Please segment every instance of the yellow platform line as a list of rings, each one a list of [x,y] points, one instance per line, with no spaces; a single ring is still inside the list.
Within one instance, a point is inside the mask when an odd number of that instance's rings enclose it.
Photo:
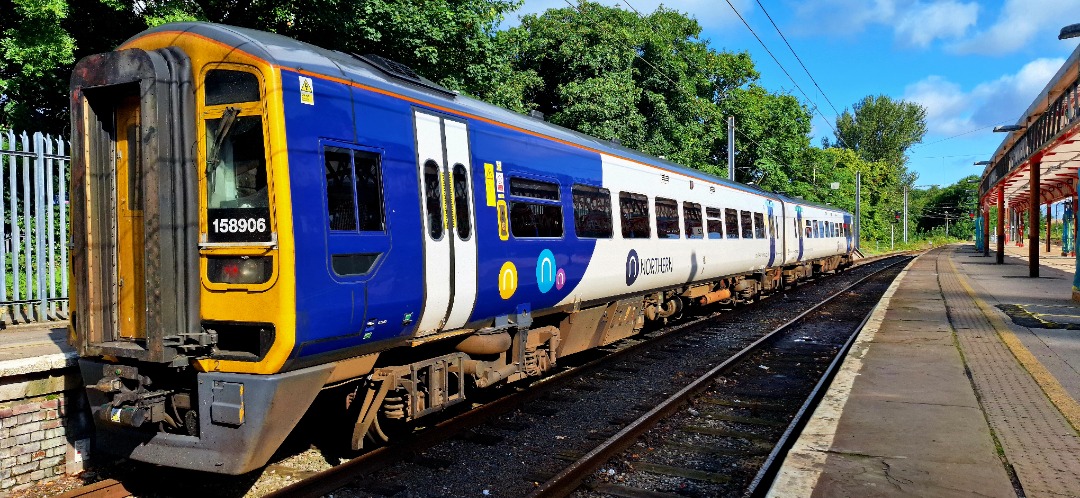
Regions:
[[[990,305],[977,296],[964,275],[958,272],[950,253],[948,260],[952,271],[958,278],[959,283],[980,309],[997,333],[1001,341],[1007,346],[1018,361],[1030,374],[1050,400],[1057,408],[1075,430],[1080,430],[1080,405],[1064,388],[1037,358],[1027,349]]]

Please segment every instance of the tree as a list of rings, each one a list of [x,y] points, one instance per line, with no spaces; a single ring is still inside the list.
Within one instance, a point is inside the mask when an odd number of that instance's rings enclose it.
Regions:
[[[682,13],[661,7],[645,17],[614,7],[584,1],[575,7],[556,9],[523,18],[520,25],[498,35],[518,80],[529,84],[514,86],[520,101],[491,100],[513,109],[537,109],[552,122],[711,173],[723,176],[727,159],[726,115],[736,116],[737,181],[772,180],[768,168],[789,168],[809,146],[810,112],[792,96],[768,92],[755,83],[759,75],[747,53],[716,52],[700,37],[701,29],[695,20]]]
[[[918,215],[918,230],[929,232],[940,230],[943,232],[948,218],[949,232],[952,236],[967,237],[974,233],[974,223],[970,215],[978,212],[978,193],[979,177],[975,175],[969,175],[946,187],[942,188],[934,186],[924,193],[917,191],[920,195],[914,197],[923,197]]]
[[[11,14],[0,20],[0,125],[60,133],[68,127],[68,79],[74,63],[83,56],[113,49],[127,38],[149,27],[173,21],[200,20],[270,31],[335,50],[362,54],[375,53],[412,66],[418,73],[449,88],[477,95],[499,95],[501,81],[511,81],[507,64],[496,46],[496,29],[505,14],[518,6],[521,0],[435,0],[420,2],[403,2],[391,0],[360,0],[352,3],[335,0],[285,0],[278,2],[241,2],[237,0],[162,0],[150,2],[139,0],[13,0],[10,6],[0,0],[0,9]],[[78,19],[68,15],[68,10],[79,12]]]
[[[896,165],[902,165],[906,162],[905,153],[912,145],[921,142],[926,132],[926,110],[919,104],[900,100],[898,101],[884,95],[864,97],[860,102],[853,105],[852,111],[845,110],[836,120],[836,141],[833,145],[853,149],[866,161],[883,161]]]

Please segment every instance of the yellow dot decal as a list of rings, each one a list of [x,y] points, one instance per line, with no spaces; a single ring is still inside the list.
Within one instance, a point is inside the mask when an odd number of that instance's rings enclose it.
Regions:
[[[516,291],[518,283],[518,276],[516,266],[510,261],[504,263],[500,269],[498,286],[501,298],[507,300],[511,298]]]

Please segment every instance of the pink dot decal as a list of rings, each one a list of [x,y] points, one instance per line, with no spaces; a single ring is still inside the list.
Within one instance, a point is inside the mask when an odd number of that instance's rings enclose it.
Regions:
[[[561,290],[565,284],[566,280],[566,275],[564,269],[560,268],[557,272],[555,280],[555,286],[557,290]]]

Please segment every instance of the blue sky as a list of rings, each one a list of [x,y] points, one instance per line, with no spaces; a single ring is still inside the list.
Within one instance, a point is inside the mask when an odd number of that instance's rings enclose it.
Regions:
[[[729,0],[808,96],[809,103],[724,0],[599,0],[604,4],[651,13],[659,4],[694,16],[704,28],[702,35],[715,50],[750,51],[761,76],[759,83],[773,91],[788,92],[821,111],[814,119],[814,144],[820,144],[820,137],[831,137],[836,114],[777,34],[761,6],[771,16],[832,103],[841,112],[865,96],[879,94],[920,103],[927,109],[928,132],[923,142],[909,150],[909,167],[919,174],[918,185],[948,185],[969,174],[981,174],[983,168],[971,165],[976,161],[989,159],[1005,135],[990,132],[993,125],[1015,123],[1076,47],[1078,39],[1056,40],[1062,26],[1080,22],[1080,0],[937,1],[933,0],[760,0]],[[524,6],[508,18],[506,24],[517,24],[517,16],[567,6],[566,0],[526,0]]]

